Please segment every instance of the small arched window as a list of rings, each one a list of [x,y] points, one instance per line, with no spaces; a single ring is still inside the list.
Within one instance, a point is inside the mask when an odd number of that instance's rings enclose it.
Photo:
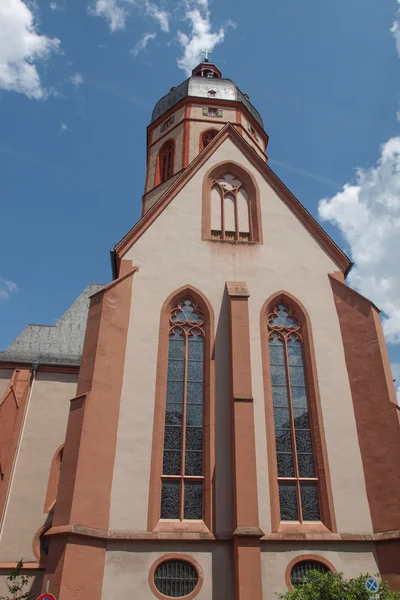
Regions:
[[[213,239],[244,241],[252,240],[252,233],[248,192],[246,186],[241,179],[228,171],[221,176],[214,180],[211,192],[211,235]]]
[[[292,568],[290,574],[290,584],[294,587],[307,583],[307,577],[309,573],[315,571],[324,574],[332,571],[326,564],[316,560],[299,560]]]
[[[212,130],[207,130],[202,133],[201,140],[201,146],[200,150],[204,149],[216,136],[218,133],[218,131],[214,129],[210,129]]]
[[[258,187],[255,178],[239,164],[229,160],[214,167],[206,174],[203,183],[202,240],[213,240],[262,243],[261,213]]]
[[[194,299],[188,295],[178,301],[170,312],[166,401],[161,499],[161,519],[196,520],[203,520],[203,490],[204,484],[203,461],[204,369],[204,348],[205,334],[203,313]]]
[[[162,183],[168,180],[173,175],[174,169],[174,162],[175,148],[173,140],[168,140],[161,148],[159,154],[158,166],[159,172],[159,183]]]
[[[314,444],[310,425],[308,392],[305,378],[303,340],[301,328],[297,316],[287,303],[280,302],[273,306],[268,316],[268,336],[274,419],[280,514],[281,521],[319,521],[321,517],[320,511],[318,474],[316,469]]]

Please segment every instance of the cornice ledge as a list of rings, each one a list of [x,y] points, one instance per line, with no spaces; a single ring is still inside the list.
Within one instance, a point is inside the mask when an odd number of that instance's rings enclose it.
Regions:
[[[400,539],[400,530],[394,530],[392,531],[369,533],[306,533],[302,532],[294,533],[285,532],[279,533],[266,533],[261,539],[261,541],[301,541],[324,542],[344,541],[365,542],[380,542]]]
[[[104,530],[78,525],[69,524],[67,525],[55,526],[45,533],[46,536],[77,535],[77,536],[94,538],[108,540],[122,540],[126,541],[131,540],[179,540],[202,541],[230,540],[232,535],[223,533],[215,535],[211,533],[201,532],[185,532],[173,531],[169,532],[161,531],[154,531],[150,532],[144,531],[116,530]]]
[[[240,537],[248,537],[263,538],[264,534],[264,532],[258,527],[237,527],[233,532],[232,536],[235,538]]]

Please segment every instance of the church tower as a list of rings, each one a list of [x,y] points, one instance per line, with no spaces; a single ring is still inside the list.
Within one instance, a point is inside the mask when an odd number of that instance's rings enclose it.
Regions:
[[[0,507],[2,514],[0,537],[1,576],[24,555],[24,569],[34,575],[34,589],[50,590],[59,600],[105,600],[115,596],[144,600],[178,598],[205,600],[269,600],[299,584],[308,570],[343,572],[347,578],[379,571],[395,590],[400,590],[400,439],[399,414],[377,307],[344,283],[352,263],[268,166],[268,138],[260,115],[244,93],[206,58],[186,80],[156,103],[147,132],[147,165],[141,219],[112,250],[113,282],[88,288],[50,331],[31,325],[0,355],[0,433]],[[51,436],[44,448],[42,420],[52,423]]]

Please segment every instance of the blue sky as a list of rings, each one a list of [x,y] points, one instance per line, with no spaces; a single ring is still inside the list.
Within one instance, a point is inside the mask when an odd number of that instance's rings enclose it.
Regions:
[[[270,138],[269,151],[270,165],[329,233],[357,261],[351,283],[381,306],[387,315],[385,327],[394,369],[400,371],[400,282],[396,261],[400,258],[400,137],[398,83],[400,32],[397,26],[399,4],[394,0],[337,0],[333,3],[319,0],[255,0],[233,3],[223,0],[62,0],[30,2],[21,0],[2,0],[0,7],[0,36],[5,42],[0,49],[0,192],[2,200],[0,248],[0,349],[8,345],[27,323],[53,323],[90,282],[107,283],[111,277],[108,251],[139,218],[144,181],[146,129],[154,103],[173,86],[181,83],[205,46],[213,50],[212,57],[226,77],[232,78],[260,112]]]

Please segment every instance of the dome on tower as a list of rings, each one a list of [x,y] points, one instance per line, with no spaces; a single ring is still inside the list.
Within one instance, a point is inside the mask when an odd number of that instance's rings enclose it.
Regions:
[[[248,96],[242,93],[232,80],[223,78],[221,73],[214,63],[205,60],[196,67],[192,72],[192,76],[176,87],[171,88],[170,92],[159,100],[155,106],[152,115],[152,122],[156,120],[181,100],[186,97],[205,98],[213,98],[219,100],[237,101],[243,104],[261,127],[263,127],[263,122],[259,113],[250,102]]]

